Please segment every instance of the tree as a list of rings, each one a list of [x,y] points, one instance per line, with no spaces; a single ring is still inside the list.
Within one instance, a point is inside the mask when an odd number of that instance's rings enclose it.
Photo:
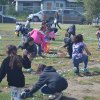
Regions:
[[[77,0],[77,2],[83,2],[83,0]]]
[[[6,5],[8,1],[9,0],[0,0],[0,5]]]
[[[15,0],[0,0],[0,5],[5,5],[10,4]]]
[[[86,13],[86,17],[88,20],[89,21],[90,21],[94,18],[99,18],[100,12],[100,0],[83,0]]]

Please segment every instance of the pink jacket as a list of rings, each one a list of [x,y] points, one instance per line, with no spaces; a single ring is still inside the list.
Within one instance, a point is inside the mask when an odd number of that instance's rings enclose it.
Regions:
[[[38,44],[44,44],[45,40],[44,42],[44,36],[45,35],[41,34],[41,31],[40,33],[38,29],[35,29],[33,30],[29,33],[29,36],[33,38],[35,43]]]

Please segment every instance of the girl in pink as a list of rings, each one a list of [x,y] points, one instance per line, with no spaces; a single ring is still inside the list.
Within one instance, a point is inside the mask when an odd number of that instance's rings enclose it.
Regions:
[[[35,43],[38,45],[38,55],[41,56],[42,56],[42,46],[41,48],[42,44],[44,47],[45,43],[44,38],[44,34],[41,32],[42,28],[41,26],[40,30],[36,29],[32,30],[29,34],[29,36],[33,38]]]

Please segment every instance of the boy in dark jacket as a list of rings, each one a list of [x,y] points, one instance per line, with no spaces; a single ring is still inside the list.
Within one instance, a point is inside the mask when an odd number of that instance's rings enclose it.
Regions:
[[[47,66],[42,64],[43,65],[39,65],[37,73],[38,72],[40,75],[38,82],[33,86],[31,90],[27,92],[23,92],[21,95],[22,98],[27,98],[31,96],[40,89],[42,90],[40,91],[44,94],[52,94],[50,96],[54,98],[55,100],[59,100],[62,96],[62,91],[66,89],[68,86],[68,84],[66,80],[57,73],[55,69],[51,66]]]
[[[23,51],[23,56],[27,55],[26,56],[30,59],[31,63],[34,57],[35,58],[37,54],[37,47],[35,43],[34,42],[33,38],[29,37],[28,37],[26,42],[19,46],[18,48],[21,48]],[[33,71],[32,70],[32,68],[26,70],[29,72]]]
[[[69,37],[70,39],[71,35],[75,36],[76,32],[76,28],[74,24],[73,25],[67,28],[67,32],[69,33]]]
[[[62,47],[67,48],[67,51],[69,55],[69,58],[72,58],[72,46],[73,44],[71,36],[69,39],[68,34],[67,32],[65,35],[64,41],[65,45]]]

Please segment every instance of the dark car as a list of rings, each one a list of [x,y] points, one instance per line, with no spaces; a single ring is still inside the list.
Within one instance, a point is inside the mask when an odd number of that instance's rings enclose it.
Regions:
[[[83,24],[85,21],[85,17],[81,14],[75,10],[71,9],[59,9],[58,11],[59,17],[59,21],[62,23],[68,23],[79,24]]]
[[[0,14],[0,23],[16,23],[16,18],[13,17]]]

